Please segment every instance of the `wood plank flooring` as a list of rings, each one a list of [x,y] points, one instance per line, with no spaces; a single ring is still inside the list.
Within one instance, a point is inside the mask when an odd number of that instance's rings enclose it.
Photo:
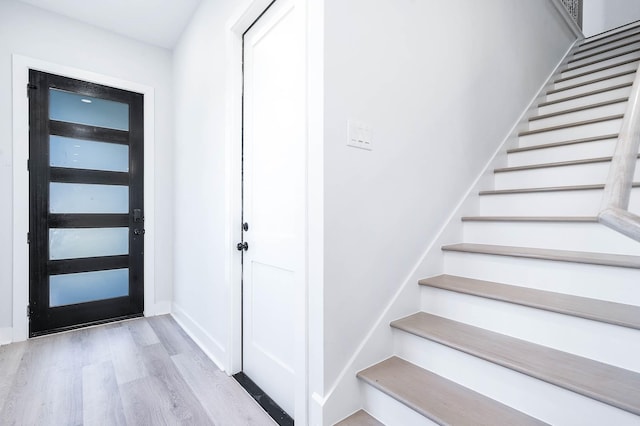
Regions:
[[[43,337],[0,347],[0,425],[8,425],[211,425],[276,425],[273,421],[245,391],[238,383],[216,367],[169,315],[132,320]]]

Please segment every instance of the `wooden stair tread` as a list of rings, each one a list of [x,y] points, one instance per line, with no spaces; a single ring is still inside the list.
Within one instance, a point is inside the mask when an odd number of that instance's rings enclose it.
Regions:
[[[596,108],[627,102],[629,97],[625,97],[607,101],[587,105],[575,108],[568,109],[552,113],[534,116],[529,119],[530,122],[564,115]]]
[[[623,36],[619,36],[615,37],[616,35],[612,35],[613,39],[601,44],[597,45],[589,45],[598,41],[602,41],[604,39],[597,40],[587,43],[582,44],[574,54],[578,54],[582,53],[605,46],[608,44],[610,44],[640,35],[640,31],[637,31]],[[584,48],[584,46],[588,46]]]
[[[566,77],[560,77],[553,82],[558,83],[574,79],[583,77],[600,72],[623,66],[629,64],[635,63],[640,61],[640,57],[638,58],[634,58],[627,60],[622,61],[618,63],[609,65],[593,70],[587,71],[570,76]]]
[[[586,63],[571,67],[566,67],[562,72],[566,72],[571,71],[589,66],[594,65],[598,63],[613,59],[630,54],[640,52],[640,48],[635,48],[624,52],[612,55],[607,56],[607,57],[591,61]]]
[[[358,377],[367,383],[385,393],[424,416],[439,424],[461,425],[492,425],[496,424],[523,425],[539,425],[546,424],[516,410],[397,357],[392,357],[358,373]]]
[[[557,89],[552,89],[546,92],[546,95],[553,94],[586,86],[597,83],[632,74],[636,74],[637,70],[628,71],[617,73],[602,77],[576,84]]]
[[[526,147],[512,148],[507,151],[508,154],[543,149],[565,146],[576,144],[594,142],[611,139],[617,139],[619,135],[617,134],[609,134],[600,136],[577,139],[552,143],[536,145]]]
[[[588,216],[467,216],[462,217],[462,221],[475,222],[548,222],[571,223],[598,223],[598,217]]]
[[[619,67],[636,62],[640,62],[640,58],[622,62],[618,64],[612,65],[596,70],[574,75],[570,77],[566,77],[557,79],[554,83],[560,83],[577,78],[583,77],[613,68]],[[541,106],[554,104],[555,103],[562,102],[566,100],[575,99],[582,97],[606,92],[610,90],[621,89],[619,88],[624,87],[631,86],[631,83],[624,83],[613,86],[607,87],[589,92],[585,94],[562,99],[555,101],[550,101],[544,102],[540,104]]]
[[[426,313],[421,312],[391,323],[393,327],[494,363],[630,412],[640,416],[640,374],[589,359],[472,326]]]
[[[560,162],[546,163],[518,166],[499,168],[494,169],[494,173],[500,173],[518,171],[527,170],[531,170],[543,168],[548,168],[578,165],[591,164],[605,162],[610,162],[612,159],[612,157],[601,157],[597,158],[564,161]]]
[[[518,134],[518,136],[524,136],[543,133],[559,130],[576,127],[610,121],[622,119],[624,116],[624,114],[617,114],[615,115],[609,116],[593,119],[576,122],[554,126],[533,130],[523,131]]]
[[[640,43],[637,39],[636,41],[628,41],[622,44],[615,46],[609,47],[598,52],[593,52],[575,59],[577,52],[573,56],[575,57],[567,62],[569,64],[585,59],[599,55],[614,50],[634,45]],[[583,51],[579,53],[584,53]]]
[[[534,164],[528,165],[507,167],[494,169],[494,173],[500,173],[517,171],[559,167],[579,165],[602,163],[603,162],[610,162],[612,159],[612,157],[599,157],[597,158],[593,158],[558,162]],[[637,158],[640,158],[640,154],[638,154]]]
[[[380,422],[376,419],[363,410],[360,410],[343,420],[335,424],[334,426],[384,426],[384,424]]]
[[[603,190],[605,185],[603,184],[592,184],[590,185],[576,185],[552,187],[523,188],[496,190],[488,190],[480,191],[478,195],[502,195],[515,194],[534,193],[555,192],[570,191],[593,190]],[[635,182],[631,185],[634,189],[640,187],[640,182]]]
[[[418,281],[422,285],[512,303],[592,320],[631,328],[640,329],[640,307],[636,306],[541,290],[498,283],[448,275],[441,275]]]
[[[636,268],[640,269],[640,256],[623,255],[617,254],[584,252],[574,251],[536,248],[493,245],[466,243],[456,244],[443,246],[441,250],[461,252],[514,257],[563,262],[579,263],[606,266],[632,268]]]

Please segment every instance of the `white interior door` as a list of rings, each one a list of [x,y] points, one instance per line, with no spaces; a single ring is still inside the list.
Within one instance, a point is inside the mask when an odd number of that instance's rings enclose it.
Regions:
[[[306,169],[305,107],[304,103],[305,69],[303,26],[303,15],[293,1],[277,0],[244,36],[243,192],[243,219],[249,226],[242,236],[248,247],[243,256],[243,371],[293,418],[294,412],[295,361],[294,356],[295,304],[296,294],[304,284],[304,233]]]

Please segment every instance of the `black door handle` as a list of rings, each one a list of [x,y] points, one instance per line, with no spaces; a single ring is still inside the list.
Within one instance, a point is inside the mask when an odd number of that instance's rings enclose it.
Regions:
[[[241,242],[236,245],[238,251],[247,251],[248,249],[248,243],[246,242],[243,243]]]

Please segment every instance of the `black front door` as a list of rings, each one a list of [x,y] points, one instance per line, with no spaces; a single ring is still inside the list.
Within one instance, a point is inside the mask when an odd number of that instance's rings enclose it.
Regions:
[[[143,95],[38,71],[30,70],[29,82],[30,136],[29,170],[30,182],[30,229],[29,238],[30,284],[29,295],[30,337],[96,323],[142,315],[144,298],[143,261],[144,243],[143,176]]]

